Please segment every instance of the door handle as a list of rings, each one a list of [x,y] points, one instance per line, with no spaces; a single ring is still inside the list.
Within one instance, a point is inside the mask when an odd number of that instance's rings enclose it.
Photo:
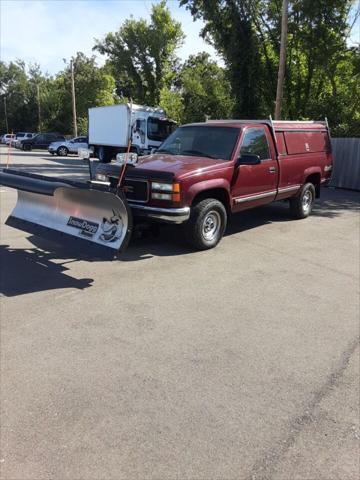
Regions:
[[[269,167],[269,172],[271,173],[275,173],[276,172],[276,168],[274,167]]]

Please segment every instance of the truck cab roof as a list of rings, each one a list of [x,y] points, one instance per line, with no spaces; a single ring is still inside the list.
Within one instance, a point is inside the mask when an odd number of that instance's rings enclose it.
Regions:
[[[272,120],[266,119],[262,120],[242,119],[231,119],[227,120],[209,120],[203,123],[205,125],[212,124],[222,126],[228,125],[234,127],[239,127],[262,124],[263,125],[268,125],[276,131],[301,130],[312,131],[314,130],[319,131],[326,131],[328,127],[326,121],[301,121],[279,120]]]

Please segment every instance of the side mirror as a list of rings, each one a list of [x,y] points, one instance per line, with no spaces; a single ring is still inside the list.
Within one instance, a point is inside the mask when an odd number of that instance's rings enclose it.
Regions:
[[[236,166],[245,165],[257,165],[261,163],[260,156],[252,154],[243,154],[237,159]]]

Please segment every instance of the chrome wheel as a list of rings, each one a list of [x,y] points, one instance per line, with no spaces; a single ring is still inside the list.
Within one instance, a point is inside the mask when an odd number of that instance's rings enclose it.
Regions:
[[[306,190],[303,195],[302,202],[302,207],[305,214],[307,214],[311,209],[312,204],[313,200],[312,192],[310,190]]]
[[[58,155],[61,156],[66,156],[67,154],[67,149],[64,147],[60,147],[58,150]]]
[[[221,218],[220,214],[216,211],[212,210],[207,213],[207,214],[204,219],[203,223],[202,234],[205,240],[208,241],[212,241],[218,234],[221,227]]]

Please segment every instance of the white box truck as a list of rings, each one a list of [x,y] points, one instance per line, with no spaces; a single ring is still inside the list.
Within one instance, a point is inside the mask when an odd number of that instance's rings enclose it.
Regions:
[[[89,148],[93,151],[95,156],[102,162],[109,163],[111,159],[115,158],[117,153],[125,152],[128,148],[129,140],[131,140],[131,152],[135,152],[139,155],[149,154],[153,148],[158,148],[163,141],[170,135],[174,129],[176,122],[167,118],[163,109],[131,104],[121,104],[116,105],[90,108],[88,111],[88,130]]]

